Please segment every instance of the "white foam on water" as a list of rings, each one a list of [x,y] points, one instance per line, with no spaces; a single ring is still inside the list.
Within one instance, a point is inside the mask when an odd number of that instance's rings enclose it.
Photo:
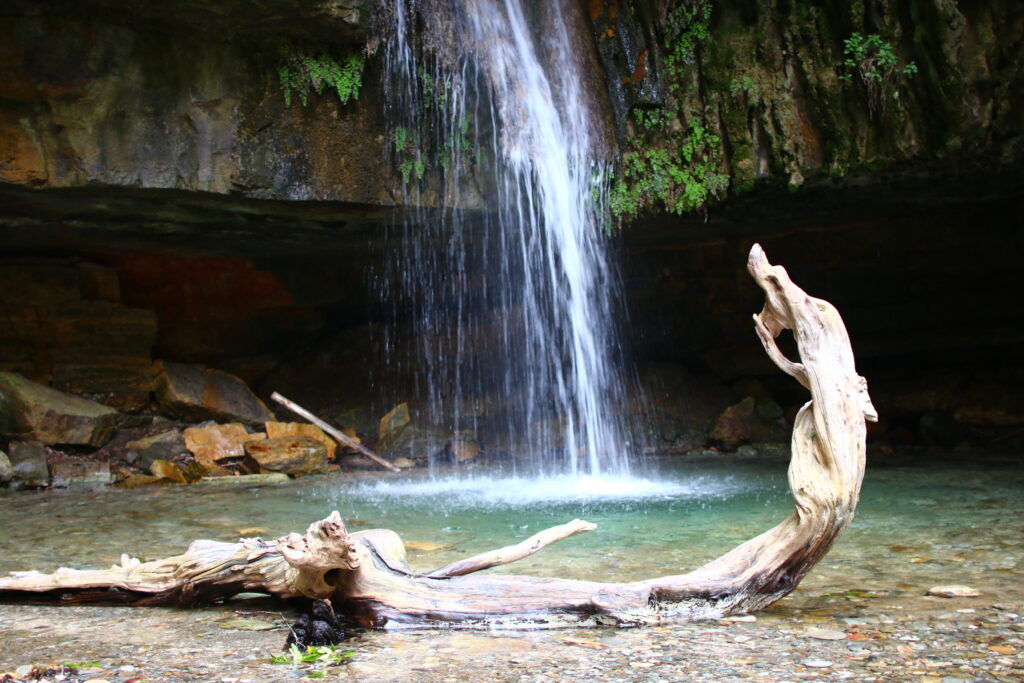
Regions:
[[[680,499],[719,498],[736,494],[746,488],[729,478],[697,476],[671,480],[655,480],[631,476],[582,476],[563,475],[537,478],[519,477],[485,477],[364,482],[355,486],[352,492],[359,497],[403,499],[441,497],[447,506],[523,506],[541,503],[545,504]]]

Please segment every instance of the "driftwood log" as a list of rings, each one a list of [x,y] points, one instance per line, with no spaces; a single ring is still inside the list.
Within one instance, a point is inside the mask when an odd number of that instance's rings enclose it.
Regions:
[[[690,573],[628,583],[605,583],[565,579],[474,574],[479,570],[518,560],[562,538],[594,528],[579,520],[542,532],[520,544],[471,558],[426,574],[413,571],[406,562],[403,541],[390,529],[348,533],[337,512],[311,525],[305,535],[291,534],[272,542],[247,538],[236,544],[196,540],[183,555],[145,563],[123,556],[121,565],[105,570],[60,569],[51,574],[27,572],[0,579],[0,600],[34,598],[66,603],[90,602],[157,605],[211,603],[248,590],[283,597],[330,598],[337,610],[369,627],[388,628],[435,626],[528,628],[612,624],[621,626],[713,618],[760,609],[790,593],[851,522],[859,496],[865,460],[865,420],[877,419],[863,378],[857,374],[847,332],[837,311],[830,303],[811,297],[794,285],[783,268],[770,265],[761,247],[752,247],[747,269],[765,293],[765,308],[754,316],[755,328],[770,359],[809,390],[812,399],[799,411],[794,424],[789,481],[797,509],[781,524]],[[792,331],[799,349],[799,363],[784,357],[774,341],[786,328]]]

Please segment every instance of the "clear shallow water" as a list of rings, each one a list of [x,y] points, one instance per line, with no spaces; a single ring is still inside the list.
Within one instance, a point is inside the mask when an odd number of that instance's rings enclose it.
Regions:
[[[270,538],[299,530],[337,508],[352,530],[382,527],[394,529],[412,546],[409,555],[413,568],[428,570],[466,556],[513,543],[545,528],[579,517],[598,524],[598,530],[568,539],[526,560],[495,571],[620,580],[642,578],[694,568],[779,522],[792,510],[783,459],[675,459],[652,469],[648,479],[478,479],[437,481],[415,475],[311,478],[263,488],[172,486],[147,489],[13,493],[1,495],[0,571],[36,568],[105,566],[115,562],[123,551],[146,559],[178,554],[196,537],[230,541],[242,535]],[[881,580],[890,583],[909,569],[949,584],[949,566],[963,571],[962,582],[1020,577],[1024,504],[1024,474],[1018,464],[981,465],[929,460],[869,466],[857,520],[815,574],[846,588]],[[985,554],[983,563],[971,554]]]
[[[898,462],[870,462],[857,521],[793,594],[745,623],[712,622],[630,630],[605,629],[501,633],[453,633],[449,631],[362,634],[348,644],[356,651],[351,664],[331,671],[330,680],[447,682],[455,680],[534,681],[839,681],[1019,681],[1024,665],[1024,473],[1020,462],[947,462],[923,452]],[[722,458],[664,462],[647,494],[589,495],[588,489],[523,483],[436,485],[405,476],[306,479],[262,490],[179,487],[129,491],[10,493],[0,494],[0,570],[113,564],[122,550],[152,558],[180,552],[195,537],[231,540],[257,526],[265,538],[301,529],[337,507],[355,529],[387,525],[408,541],[441,545],[440,550],[410,550],[412,566],[428,570],[469,554],[506,544],[547,526],[580,516],[600,524],[600,530],[568,539],[522,562],[495,571],[626,580],[693,568],[776,523],[791,511],[783,461]],[[237,600],[207,609],[0,606],[0,671],[34,663],[98,660],[100,678],[121,683],[142,678],[164,681],[304,681],[305,672],[270,664],[268,653],[280,651],[287,629],[249,631],[233,625],[234,610],[269,610],[256,618],[282,625],[271,613],[288,608],[273,600]],[[946,600],[925,595],[931,585],[963,582],[983,591],[980,598]],[[812,635],[815,628],[840,631],[843,639],[827,642]]]

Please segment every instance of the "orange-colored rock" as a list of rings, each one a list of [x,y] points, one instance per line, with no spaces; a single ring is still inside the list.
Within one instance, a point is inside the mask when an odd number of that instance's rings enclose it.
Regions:
[[[338,444],[318,427],[312,424],[291,422],[268,422],[264,425],[268,439],[291,436],[306,436],[318,441],[323,444],[326,450],[328,460],[333,460]],[[351,428],[352,434],[344,433],[351,436],[357,441],[354,428]]]
[[[156,460],[150,466],[150,470],[152,475],[180,483],[187,483],[187,479],[181,469],[173,463],[163,460]]]
[[[279,438],[269,439],[252,442],[245,444],[246,464],[250,469],[262,472],[281,472],[295,477],[323,473],[327,470],[328,463],[325,446],[319,441],[307,436],[285,436]]]
[[[170,483],[170,481],[157,476],[144,474],[133,474],[115,485],[124,488],[135,488],[149,485]]]
[[[34,186],[44,183],[48,178],[44,154],[32,130],[26,127],[18,115],[14,111],[0,109],[0,180],[6,182]]]
[[[208,466],[216,466],[218,461],[234,458],[242,458],[245,454],[245,444],[251,441],[266,439],[266,433],[248,433],[240,422],[206,427],[191,427],[184,431],[186,447],[201,464]]]

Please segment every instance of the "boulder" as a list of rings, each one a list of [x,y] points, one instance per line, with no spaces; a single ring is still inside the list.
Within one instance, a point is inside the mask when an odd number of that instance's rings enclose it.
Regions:
[[[14,475],[12,466],[7,454],[0,450],[0,485],[11,481]]]
[[[241,423],[230,423],[229,424],[187,428],[184,432],[184,437],[187,450],[193,454],[197,461],[206,466],[217,466],[218,461],[236,458],[241,458],[245,456],[245,444],[251,441],[266,439],[265,433],[256,433],[250,434]]]
[[[317,426],[312,424],[292,422],[288,423],[280,422],[267,422],[264,426],[268,439],[274,439],[291,436],[306,436],[322,443],[325,447],[328,460],[333,460],[338,446],[337,442],[326,434]],[[341,430],[347,435],[352,437],[358,444],[359,440],[355,435],[355,431],[352,427]]]
[[[474,459],[482,453],[482,449],[473,432],[470,430],[457,433],[449,445],[449,449],[456,462],[461,463]]]
[[[288,474],[277,472],[264,473],[230,476],[207,477],[195,482],[198,485],[220,486],[227,485],[256,486],[281,483],[289,480]]]
[[[444,451],[452,439],[452,435],[444,430],[431,427],[421,427],[410,423],[397,432],[393,432],[377,444],[378,453],[389,460],[393,460],[402,457],[412,460],[431,457]]]
[[[718,415],[730,404],[731,394],[719,378],[707,375],[693,375],[683,366],[671,363],[646,364],[642,369],[640,379],[640,391],[632,395],[626,407],[630,420],[642,432],[642,441],[652,452],[673,453],[685,453],[703,449],[709,429]]]
[[[956,422],[973,427],[988,428],[999,428],[1016,427],[1024,424],[1024,393],[1021,386],[1013,384],[1008,379],[1001,382],[983,380],[972,383],[964,393],[959,406],[955,409],[954,418]]]
[[[281,472],[295,477],[326,472],[328,464],[327,451],[323,443],[316,439],[306,436],[287,436],[250,442],[245,445],[246,465],[261,472]]]
[[[128,442],[125,447],[138,455],[135,464],[144,469],[150,469],[153,462],[157,460],[164,460],[169,461],[188,450],[183,434],[177,430],[170,430],[162,433]]]
[[[108,462],[97,462],[85,460],[64,460],[50,464],[51,485],[56,488],[85,487],[106,486],[111,484],[113,480]]]
[[[252,424],[273,421],[274,417],[268,408],[241,379],[228,373],[198,366],[158,361],[154,365],[156,377],[155,396],[162,409],[170,415],[186,420],[199,421],[210,419],[220,421],[238,421]]]
[[[149,468],[152,475],[160,478],[179,483],[187,483],[188,481],[185,475],[179,467],[173,463],[163,460],[155,460]]]
[[[404,402],[396,406],[380,419],[378,431],[378,439],[382,441],[403,428],[409,424],[411,420],[408,405]]]
[[[14,442],[9,445],[9,457],[12,467],[13,479],[26,486],[39,487],[46,487],[49,483],[49,469],[47,461],[47,452],[45,446],[38,442]]]
[[[753,418],[756,402],[753,397],[748,396],[740,402],[725,409],[716,420],[709,435],[709,440],[727,450],[732,450],[749,439],[753,428]]]
[[[0,431],[9,436],[49,444],[69,444],[99,447],[107,441],[113,432],[119,413],[110,407],[38,384],[14,373],[0,372]]]

